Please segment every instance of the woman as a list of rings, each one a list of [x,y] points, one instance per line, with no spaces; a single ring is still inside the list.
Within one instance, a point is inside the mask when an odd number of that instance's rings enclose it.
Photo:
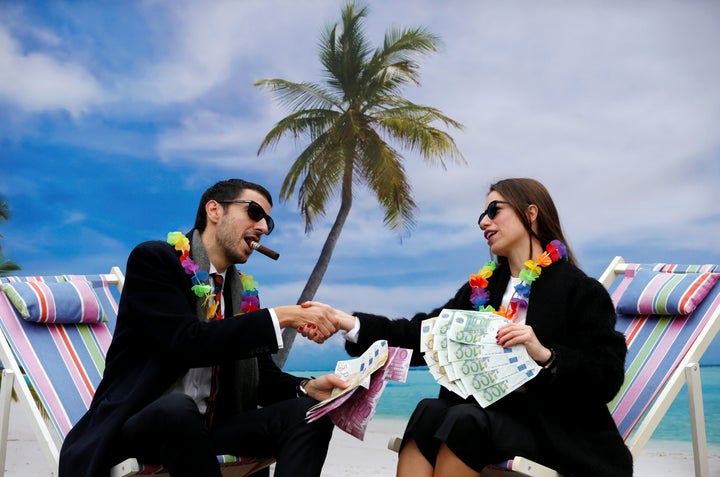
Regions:
[[[543,367],[539,374],[522,387],[483,409],[472,397],[465,400],[442,387],[438,399],[425,399],[418,404],[407,425],[399,457],[397,476],[477,476],[485,466],[521,455],[554,468],[567,476],[632,476],[632,457],[618,432],[606,405],[622,386],[626,350],[624,337],[614,330],[615,314],[609,295],[599,282],[585,275],[577,266],[565,239],[555,205],[545,187],[533,179],[515,178],[500,181],[492,185],[478,223],[497,264],[488,263],[445,304],[429,313],[420,313],[409,319],[394,320],[365,313],[341,314],[341,328],[348,331],[346,349],[353,356],[359,355],[376,339],[387,339],[390,345],[415,349],[413,365],[424,364],[419,348],[421,321],[438,315],[442,309],[487,310],[488,305],[510,319],[497,333],[497,343],[503,347],[524,344],[530,356]]]

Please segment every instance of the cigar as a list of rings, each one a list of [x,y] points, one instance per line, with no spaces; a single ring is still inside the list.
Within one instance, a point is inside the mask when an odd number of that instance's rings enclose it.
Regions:
[[[253,249],[274,260],[277,260],[279,257],[279,253],[252,240],[249,245]]]

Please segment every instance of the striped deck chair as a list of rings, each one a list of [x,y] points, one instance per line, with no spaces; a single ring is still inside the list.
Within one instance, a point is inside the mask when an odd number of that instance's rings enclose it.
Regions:
[[[114,331],[117,313],[117,301],[125,279],[119,267],[113,267],[108,275],[69,275],[57,277],[0,277],[0,332],[0,361],[3,367],[0,389],[0,477],[4,475],[11,401],[14,392],[20,405],[31,419],[32,428],[53,471],[57,475],[59,452],[62,441],[72,427],[86,412],[104,371],[104,359]],[[242,477],[270,465],[273,461],[231,456],[218,456],[225,477]],[[129,459],[112,468],[111,477],[122,477],[138,475],[169,476],[161,465],[140,464],[136,459]]]
[[[699,361],[720,329],[720,265],[625,264],[621,257],[616,256],[598,280],[610,291],[618,316],[616,329],[625,334],[628,347],[625,382],[615,399],[608,406],[621,434],[634,458],[638,456],[683,386],[687,382],[695,474],[696,477],[709,477],[706,437]],[[520,455],[511,460],[486,467],[480,475],[484,477],[503,477],[513,475],[532,477],[563,477],[557,472]],[[394,436],[387,445],[392,450],[398,451],[401,439]]]
[[[720,265],[627,264],[617,256],[599,280],[611,291],[618,315],[617,329],[625,334],[628,347],[625,382],[619,394],[609,406],[620,431],[634,457],[638,456],[683,386],[687,383],[695,477],[709,477],[705,425],[699,361],[720,329]]]

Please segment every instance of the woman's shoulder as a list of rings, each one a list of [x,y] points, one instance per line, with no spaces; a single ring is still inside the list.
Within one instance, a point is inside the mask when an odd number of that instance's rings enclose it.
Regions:
[[[543,269],[541,273],[543,277],[552,282],[561,282],[571,288],[585,288],[596,289],[596,288],[605,289],[598,280],[588,275],[580,268],[576,265],[565,260],[561,260],[550,266]]]
[[[566,260],[561,260],[543,269],[542,274],[548,273],[558,275],[564,277],[570,277],[581,280],[589,278],[585,272],[576,265]]]
[[[569,295],[576,297],[585,297],[585,299],[591,297],[602,298],[603,300],[609,296],[608,291],[597,279],[590,276],[577,266],[567,261],[560,261],[543,270],[542,273],[543,278],[538,281],[538,283],[542,282],[550,288],[556,291],[563,290]]]

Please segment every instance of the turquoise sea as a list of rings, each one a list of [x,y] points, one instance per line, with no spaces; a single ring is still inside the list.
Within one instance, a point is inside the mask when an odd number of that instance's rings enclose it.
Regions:
[[[382,418],[396,418],[407,419],[415,408],[415,404],[424,397],[437,397],[439,386],[428,371],[422,367],[410,370],[406,383],[389,382],[381,397],[376,410],[376,416]],[[701,373],[707,440],[709,444],[720,445],[720,366],[701,366]],[[651,438],[655,440],[685,441],[690,442],[691,436],[687,394],[685,385],[664,417]],[[296,375],[319,375],[323,373],[319,371],[292,372]]]

